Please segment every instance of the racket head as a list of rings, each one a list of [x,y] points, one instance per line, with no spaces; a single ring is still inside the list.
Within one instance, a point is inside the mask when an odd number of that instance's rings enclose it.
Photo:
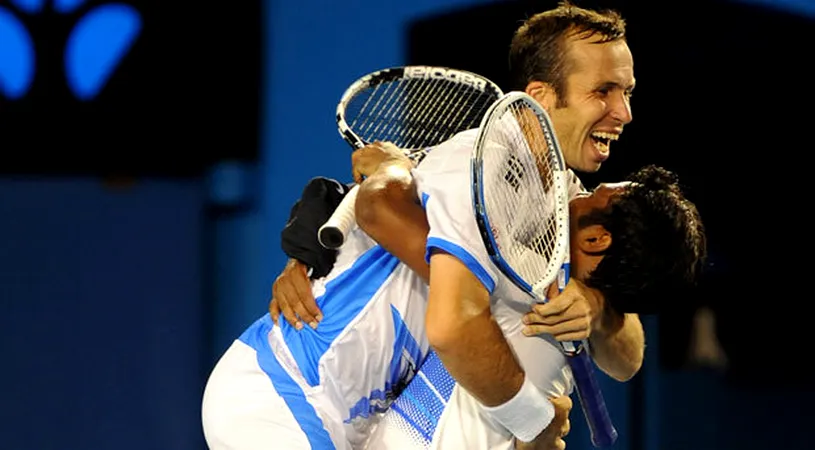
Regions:
[[[458,132],[477,127],[489,106],[503,94],[499,87],[490,80],[474,73],[445,67],[433,66],[404,66],[388,68],[370,73],[358,79],[347,88],[337,105],[336,116],[339,133],[354,149],[376,141],[388,141],[412,154],[443,142]]]
[[[567,168],[549,116],[536,100],[524,92],[512,92],[503,96],[491,106],[484,117],[475,143],[471,160],[472,196],[479,230],[487,250],[494,263],[513,283],[540,301],[544,300],[547,289],[560,275],[563,286],[568,281],[569,247],[569,206],[567,176]]]

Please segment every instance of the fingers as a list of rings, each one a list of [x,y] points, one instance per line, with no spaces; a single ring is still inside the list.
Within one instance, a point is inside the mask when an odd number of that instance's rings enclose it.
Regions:
[[[280,310],[277,300],[273,297],[270,302],[269,307],[269,312],[272,319],[275,325],[278,325],[278,321]]]
[[[568,435],[571,429],[570,423],[570,419],[567,418],[561,428],[560,434],[561,433],[560,438],[564,437]]]
[[[275,297],[278,301],[281,311],[286,321],[297,330],[303,329],[303,324],[298,316],[292,307],[292,303],[289,296],[292,289],[289,285],[289,279],[281,277],[276,281],[274,286],[278,289],[276,290]]]
[[[278,323],[280,312],[287,322],[297,330],[302,330],[305,322],[314,329],[322,319],[322,315],[313,296],[306,266],[297,261],[291,260],[273,285],[273,298],[269,308],[273,319]]]
[[[552,399],[552,403],[555,408],[555,417],[549,426],[556,427],[555,431],[557,438],[553,444],[553,448],[564,449],[565,447],[565,441],[562,439],[569,434],[571,427],[569,416],[573,403],[569,396],[565,395]]]
[[[560,292],[560,290],[558,286],[558,282],[556,279],[556,281],[552,283],[548,286],[546,294],[547,298],[550,302],[558,296]]]
[[[544,316],[561,314],[574,304],[576,296],[564,290],[564,292],[553,296],[549,295],[547,302],[538,304],[533,307],[535,311]]]
[[[306,307],[302,301],[297,301],[292,304],[292,308],[294,312],[299,318],[303,322],[309,325],[312,329],[316,329],[318,325],[319,319]],[[314,307],[316,310],[316,305]]]
[[[295,311],[303,321],[316,330],[317,325],[322,319],[322,314],[317,304],[311,289],[311,285],[305,265],[301,265],[297,268],[298,274],[293,274],[290,278],[296,300],[293,305]]]
[[[293,269],[287,279],[289,281],[291,290],[290,303],[295,314],[312,328],[317,328],[317,325],[323,317],[311,291],[311,283],[308,278],[308,272],[305,266],[301,264]]]
[[[544,308],[549,305],[534,305],[532,311],[523,316],[522,322],[527,325],[542,325],[553,326],[558,324],[577,320],[591,322],[592,317],[590,308],[583,303],[574,302],[570,304],[563,310],[559,304],[554,308]]]
[[[390,142],[384,142],[376,141],[356,150],[352,154],[352,171],[355,182],[360,183],[366,178],[372,175],[384,161],[401,161],[412,165],[412,163],[402,150]]]
[[[360,184],[363,180],[362,168],[360,161],[364,148],[356,150],[352,154],[352,172],[353,178],[356,184]]]
[[[567,417],[573,407],[573,402],[570,396],[566,395],[563,395],[550,399],[550,400],[554,407],[556,416],[557,417],[564,415]]]
[[[523,328],[522,333],[527,336],[533,336],[545,334],[553,336],[556,340],[561,342],[566,341],[577,341],[587,339],[591,333],[591,328],[590,321],[586,319],[577,319],[571,321],[559,323],[555,325],[528,325]]]

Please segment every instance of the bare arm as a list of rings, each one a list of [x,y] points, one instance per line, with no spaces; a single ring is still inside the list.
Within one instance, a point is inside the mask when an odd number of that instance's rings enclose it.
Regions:
[[[381,162],[374,171],[360,186],[356,204],[356,219],[361,228],[386,249],[404,262],[426,280],[431,280],[426,321],[428,340],[452,376],[486,406],[496,406],[509,400],[517,393],[524,379],[524,374],[501,330],[492,317],[489,294],[485,287],[459,259],[443,252],[434,253],[429,267],[424,258],[429,226],[423,210],[419,204],[410,170],[412,166],[409,161],[394,159]]]
[[[594,329],[589,339],[592,349],[592,355],[597,365],[607,374],[618,381],[626,381],[633,377],[641,368],[644,357],[644,331],[638,315],[629,313],[619,314],[610,309],[606,309],[599,320],[601,324]]]
[[[524,335],[550,334],[560,341],[569,341],[589,339],[593,350],[592,356],[599,368],[617,381],[626,381],[635,375],[642,366],[644,354],[644,332],[638,316],[634,314],[621,315],[606,307],[604,297],[598,290],[590,288],[577,279],[572,278],[564,291],[558,294],[555,288],[550,288],[548,295],[550,299],[549,303],[535,305],[532,311],[524,317]]]
[[[460,260],[446,253],[438,252],[431,257],[431,280],[426,321],[427,335],[430,343],[452,376],[485,406],[495,406],[510,400],[519,390],[524,380],[524,374],[501,330],[491,315],[489,294],[484,286]]]
[[[403,262],[421,277],[426,283],[429,279],[430,269],[424,258],[429,226],[424,211],[419,202],[414,181],[410,172],[411,162],[393,161],[384,163],[360,185],[355,207],[357,223],[368,235],[380,244],[383,248]]]
[[[424,258],[429,228],[425,214],[419,203],[411,173],[412,163],[395,158],[382,162],[372,159],[373,172],[365,168],[364,157],[377,155],[373,146],[367,152],[360,151],[358,160],[361,174],[368,177],[361,185],[355,207],[357,222],[364,231],[426,280],[431,280],[426,319],[426,332],[430,343],[453,378],[485,406],[487,412],[522,440],[530,441],[539,435],[555,414],[551,402],[527,380],[500,328],[491,316],[489,292],[464,263],[457,258],[443,252],[434,253],[429,267]],[[543,437],[542,442],[552,441],[553,437]]]

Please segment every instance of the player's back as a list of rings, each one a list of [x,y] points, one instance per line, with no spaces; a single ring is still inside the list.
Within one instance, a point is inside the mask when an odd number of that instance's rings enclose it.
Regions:
[[[353,445],[364,439],[373,418],[387,407],[415,372],[415,368],[421,363],[429,348],[424,331],[424,314],[426,309],[427,285],[411,270],[357,228],[350,232],[346,242],[340,250],[334,268],[327,276],[312,283],[312,291],[324,318],[314,330],[307,326],[299,331],[281,319],[280,326],[272,329],[269,335],[272,350],[284,369],[301,384],[307,398],[321,414],[345,423],[346,437]]]

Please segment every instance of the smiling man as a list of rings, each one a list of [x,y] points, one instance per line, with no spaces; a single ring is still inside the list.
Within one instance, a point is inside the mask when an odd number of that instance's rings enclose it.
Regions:
[[[537,14],[525,22],[516,32],[511,44],[509,57],[513,89],[525,91],[541,103],[550,115],[567,164],[574,170],[585,172],[596,172],[610,155],[611,142],[618,139],[625,125],[632,121],[630,101],[635,84],[632,55],[625,39],[625,23],[617,13],[610,11],[600,13],[571,6],[562,6],[556,9]]]
[[[517,29],[510,45],[509,58],[511,89],[525,92],[539,101],[551,117],[567,166],[578,172],[596,172],[610,155],[611,143],[619,138],[625,125],[632,121],[630,101],[635,82],[632,55],[626,40],[625,22],[618,12],[584,9],[564,2],[556,8],[533,15]],[[595,351],[594,356],[599,366],[614,379],[627,380],[639,370],[644,352],[644,333],[637,314],[626,315],[625,320],[610,328],[618,331],[610,335],[603,333],[604,313],[590,309],[587,298],[592,296],[579,283],[570,283],[556,302],[538,306],[530,322],[539,326],[538,331],[552,334],[557,340],[576,340],[590,337]],[[293,258],[275,283],[270,311],[275,322],[281,310],[291,325],[312,324],[316,326],[323,317],[311,294],[306,266]],[[337,202],[309,202],[307,213],[298,212],[283,233],[283,249],[292,257],[292,241],[301,236],[314,236],[311,242],[298,242],[299,247],[309,249],[298,253],[301,259],[333,261],[335,256],[316,242],[317,230],[322,224],[308,219],[312,217],[329,216]],[[584,190],[581,181],[570,171],[572,190]],[[404,236],[405,229],[393,228],[393,235]],[[417,226],[406,222],[403,227]],[[406,190],[394,188],[394,193]],[[400,180],[391,180],[397,186]]]

